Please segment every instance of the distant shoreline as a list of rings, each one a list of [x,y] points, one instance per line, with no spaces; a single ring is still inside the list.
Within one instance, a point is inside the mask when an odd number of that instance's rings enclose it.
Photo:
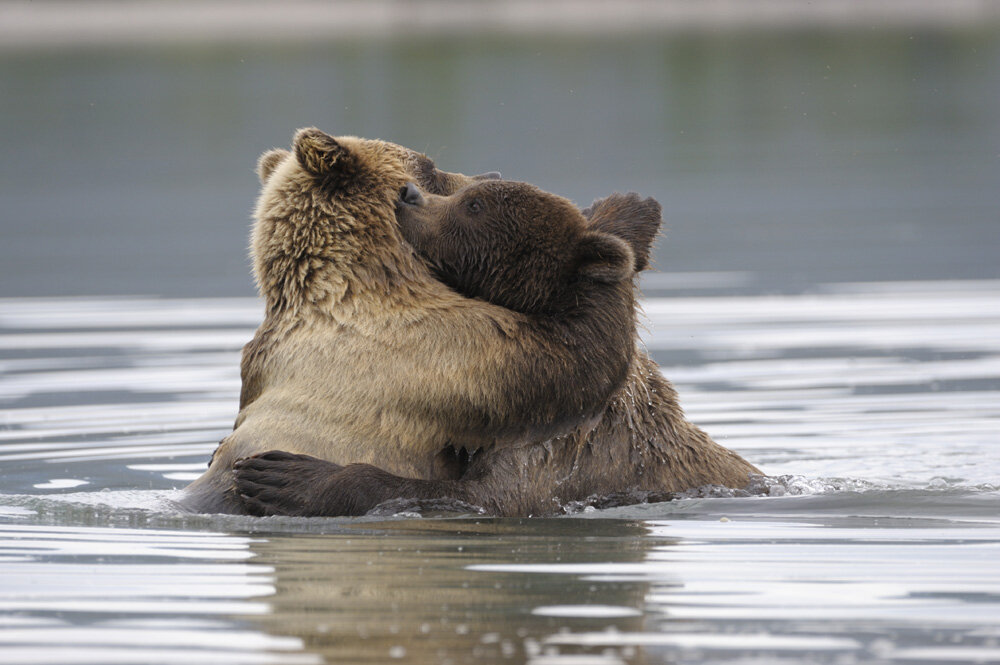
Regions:
[[[559,35],[592,37],[637,34],[807,28],[964,28],[1000,23],[1000,0],[615,0],[345,0],[338,2],[298,0],[276,3],[253,0],[150,0],[145,2],[121,0],[0,0],[0,49],[18,49],[173,44],[314,42],[387,37]]]

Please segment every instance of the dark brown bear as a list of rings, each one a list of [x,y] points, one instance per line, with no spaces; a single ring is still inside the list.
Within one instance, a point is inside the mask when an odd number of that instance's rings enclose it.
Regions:
[[[207,472],[183,491],[182,506],[200,512],[243,512],[245,505],[234,491],[232,468],[237,459],[273,449],[306,454],[335,464],[374,463],[386,472],[427,481],[460,478],[470,455],[565,435],[598,421],[627,374],[633,350],[633,252],[628,243],[610,233],[591,229],[568,201],[528,188],[541,224],[560,247],[556,280],[543,285],[562,306],[557,314],[518,311],[461,295],[441,282],[403,238],[395,215],[401,192],[415,179],[430,191],[446,192],[475,180],[435,170],[423,157],[394,144],[348,137],[334,138],[315,129],[298,131],[291,151],[273,150],[262,156],[257,169],[263,185],[255,213],[252,250],[256,280],[265,301],[265,319],[243,352],[240,409],[234,430],[218,447]]]
[[[758,470],[736,454],[720,446],[684,417],[675,391],[646,353],[637,347],[626,378],[596,425],[553,439],[540,438],[530,445],[466,448],[457,452],[462,477],[432,480],[400,477],[375,466],[363,464],[343,466],[307,456],[274,451],[236,462],[234,474],[246,511],[261,515],[358,515],[389,499],[457,499],[499,515],[535,515],[559,512],[567,503],[595,496],[617,495],[620,502],[708,485],[743,487]],[[491,182],[470,185],[449,197],[423,195],[412,185],[404,189],[397,213],[403,234],[431,263],[440,279],[464,294],[485,299],[522,312],[551,316],[559,320],[571,315],[576,294],[557,287],[565,272],[563,229],[554,230],[540,212],[564,203],[521,183]],[[586,213],[591,218],[587,231],[599,231],[625,239],[633,249],[635,273],[647,266],[650,245],[661,223],[659,204],[633,195],[615,195],[598,202]],[[622,324],[634,332],[634,313]]]

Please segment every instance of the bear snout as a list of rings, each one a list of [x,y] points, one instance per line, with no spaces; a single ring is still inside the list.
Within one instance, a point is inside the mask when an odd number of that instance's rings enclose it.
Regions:
[[[411,182],[402,188],[400,192],[400,199],[402,203],[409,205],[421,206],[425,204],[425,199],[417,186]]]

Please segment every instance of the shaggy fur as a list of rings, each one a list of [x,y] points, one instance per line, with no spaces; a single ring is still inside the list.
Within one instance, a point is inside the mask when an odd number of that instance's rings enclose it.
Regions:
[[[368,463],[394,475],[430,481],[460,478],[474,454],[562,436],[597,422],[627,375],[633,351],[633,292],[628,269],[636,260],[627,243],[606,233],[585,230],[586,220],[563,199],[537,192],[536,199],[550,201],[551,212],[537,221],[575,229],[565,249],[575,257],[557,284],[536,285],[564,292],[560,311],[528,314],[462,296],[438,280],[402,237],[396,219],[396,206],[406,185],[414,180],[430,193],[445,194],[476,179],[438,171],[423,157],[394,144],[351,137],[333,138],[313,128],[297,132],[291,151],[273,150],[262,156],[257,167],[263,186],[256,208],[251,247],[256,281],[266,304],[265,319],[243,353],[240,409],[233,433],[221,442],[206,473],[186,488],[181,505],[198,512],[242,512],[247,508],[234,490],[233,465],[238,459],[274,449],[307,455],[336,464]],[[607,252],[579,251],[574,244],[609,247]]]
[[[597,425],[555,438],[538,438],[531,444],[454,451],[462,477],[435,479],[403,477],[369,464],[342,465],[304,455],[272,450],[237,462],[234,472],[246,511],[261,515],[362,515],[381,502],[398,498],[427,499],[449,498],[477,505],[496,515],[532,515],[557,513],[566,503],[598,495],[619,494],[618,501],[668,498],[669,493],[711,484],[743,488],[758,470],[733,452],[721,447],[684,417],[675,391],[646,353],[637,347],[630,363],[626,380],[616,391]],[[408,196],[413,202],[400,207],[400,219],[404,234],[431,261],[442,278],[460,290],[523,311],[557,311],[567,303],[556,288],[553,297],[540,287],[559,273],[557,233],[537,221],[531,190],[519,185],[492,183],[470,186],[451,198]],[[647,266],[650,246],[662,220],[657,202],[630,194],[607,197],[584,212],[590,219],[588,232],[599,230],[625,240],[632,250],[630,269],[639,270]],[[522,245],[508,240],[512,226],[516,237],[531,239]],[[634,310],[623,324],[634,336]]]

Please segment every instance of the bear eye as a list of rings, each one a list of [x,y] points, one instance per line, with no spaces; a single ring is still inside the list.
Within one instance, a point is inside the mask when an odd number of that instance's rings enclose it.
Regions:
[[[467,203],[467,208],[469,212],[475,214],[480,212],[483,208],[483,204],[482,200],[478,198],[474,198]]]

